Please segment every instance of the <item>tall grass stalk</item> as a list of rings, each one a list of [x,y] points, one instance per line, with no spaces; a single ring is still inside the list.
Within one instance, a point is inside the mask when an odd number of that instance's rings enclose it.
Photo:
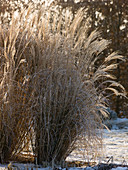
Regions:
[[[74,19],[69,16],[53,16],[50,9],[35,12],[30,8],[26,11],[21,12],[18,17],[13,16],[11,23],[8,27],[1,25],[0,30],[0,62],[1,66],[0,77],[0,148],[1,161],[5,161],[9,159],[16,159],[17,155],[25,149],[29,150],[29,146],[31,145],[35,156],[39,164],[43,164],[43,162],[60,162],[65,159],[69,155],[76,145],[76,141],[80,143],[82,136],[86,134],[85,149],[92,141],[96,142],[100,140],[96,133],[96,129],[102,127],[102,117],[107,115],[105,108],[106,106],[106,95],[108,90],[112,90],[119,95],[124,95],[124,90],[122,86],[115,82],[115,78],[110,73],[111,70],[117,66],[117,64],[110,64],[111,60],[119,58],[123,61],[123,57],[114,53],[108,56],[100,67],[94,69],[95,63],[95,59],[99,57],[103,50],[107,48],[110,43],[106,40],[102,39],[99,32],[95,31],[88,35],[88,23],[83,23],[83,14],[82,9],[78,11]],[[121,91],[120,93],[116,87],[120,86]]]

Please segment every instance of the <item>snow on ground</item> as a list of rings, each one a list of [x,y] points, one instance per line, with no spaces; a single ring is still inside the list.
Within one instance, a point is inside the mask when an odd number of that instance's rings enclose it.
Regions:
[[[109,163],[112,163],[123,164],[127,163],[128,165],[128,129],[120,129],[116,130],[112,129],[111,131],[104,129],[103,136],[103,153],[104,153],[103,157],[98,156],[97,160],[94,160],[98,163],[108,163],[106,162],[110,159]],[[83,161],[87,162],[92,159],[90,158],[92,157],[88,158],[90,157],[86,155],[84,150],[84,148],[82,152],[82,148],[80,151],[76,149],[77,150],[73,151],[67,159],[69,161]]]
[[[111,163],[124,164],[128,164],[128,119],[124,118],[123,119],[119,118],[118,118],[114,120],[113,119],[112,125],[112,129],[109,131],[106,129],[103,130],[103,152],[104,154],[102,158],[100,157],[96,159],[97,163],[107,163],[107,162],[110,158],[112,159],[108,162]],[[75,160],[82,161],[89,161],[86,159],[89,159],[85,154],[84,150],[81,149],[80,152],[76,150],[72,152],[68,158],[66,159],[69,161],[77,161]],[[119,128],[120,126],[124,128]]]
[[[98,170],[98,167],[93,168],[91,167],[81,168],[71,167],[73,168],[68,168],[68,170],[94,170]],[[30,166],[28,169],[25,163],[22,167],[19,163],[19,167],[16,169],[25,170],[31,170]],[[110,170],[128,170],[128,167],[118,167],[117,168],[113,168]],[[36,169],[41,170],[54,170],[52,168],[48,167],[46,168],[33,168],[33,170],[38,170]],[[7,168],[8,170],[7,165],[1,165],[0,163],[0,170],[7,170]],[[60,169],[63,170],[67,170],[66,168],[62,168],[64,169]]]
[[[105,151],[105,156],[108,157],[113,157],[113,161],[114,163],[118,163],[122,164],[123,163],[127,163],[128,165],[128,119],[124,118],[118,118],[112,121],[112,127],[111,131],[105,130],[104,129],[103,135],[104,133],[103,138],[104,136],[103,140]]]
[[[110,169],[112,170],[128,170],[128,168],[126,167],[119,167],[115,168]]]
[[[104,156],[101,160],[100,156],[98,161],[97,159],[97,163],[107,163],[107,162],[111,157],[111,161],[108,163],[114,163],[119,164],[128,165],[128,119],[124,118],[125,119],[120,119],[118,118],[112,122],[112,130],[109,131],[105,129],[103,131],[104,154]],[[83,154],[80,154],[81,150],[82,152],[82,148],[79,153],[77,152],[73,152],[68,158],[68,160],[73,161],[73,160],[82,161],[87,161],[86,156],[85,154],[84,156],[84,151],[83,149]],[[94,170],[94,169],[95,168],[88,167],[84,168],[68,168],[68,170]],[[30,169],[31,165],[29,164],[18,164],[21,170],[26,168]],[[128,170],[128,167],[118,167],[117,168],[113,168],[110,170]],[[7,169],[7,165],[1,165],[0,163],[0,170],[5,170]],[[40,170],[51,170],[53,169],[48,167],[46,168],[37,168]],[[33,170],[38,170],[35,168],[33,168]],[[124,127],[122,128],[120,130],[120,127]],[[97,169],[96,167],[95,170],[98,170]],[[66,167],[65,169],[62,170],[66,170]],[[74,154],[76,153],[78,154]]]
[[[112,130],[109,132],[106,130],[104,130],[104,142],[103,140],[105,151],[105,157],[113,157],[113,162],[116,163],[125,163],[127,162],[128,164],[128,129],[121,129],[117,130]]]
[[[0,164],[0,170],[5,170],[7,167],[7,165]]]

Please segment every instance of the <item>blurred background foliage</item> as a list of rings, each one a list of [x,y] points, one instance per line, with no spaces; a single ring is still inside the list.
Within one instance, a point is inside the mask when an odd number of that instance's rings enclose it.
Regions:
[[[100,54],[100,60],[94,65],[98,68],[98,65],[102,63],[104,57],[108,54],[114,51],[118,51],[118,53],[125,56],[126,57],[126,61],[125,63],[118,60],[117,59],[117,63],[119,63],[118,67],[114,73],[117,78],[117,81],[123,85],[126,89],[127,93],[128,91],[128,51],[127,47],[128,43],[128,31],[127,33],[128,27],[128,1],[124,0],[51,0],[16,0],[0,0],[0,12],[1,22],[8,24],[10,22],[12,14],[14,11],[19,12],[27,8],[30,3],[36,7],[33,9],[40,9],[42,5],[43,4],[49,5],[54,4],[56,11],[53,11],[57,13],[57,10],[62,11],[60,12],[65,13],[68,9],[73,17],[77,11],[81,8],[83,8],[85,15],[85,19],[89,18],[90,28],[90,32],[96,29],[102,32],[102,37],[111,41],[109,48],[105,50],[103,54]],[[117,112],[119,117],[123,116],[128,117],[128,100],[119,96],[115,97],[114,95],[110,96],[109,103],[111,108]]]

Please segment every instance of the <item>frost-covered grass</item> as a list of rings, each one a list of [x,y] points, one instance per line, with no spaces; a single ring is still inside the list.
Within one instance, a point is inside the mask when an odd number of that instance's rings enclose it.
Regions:
[[[10,25],[0,25],[0,63],[1,67],[0,74],[0,161],[16,160],[18,155],[25,150],[29,152],[31,144],[31,149],[37,159],[38,163],[43,164],[43,162],[52,164],[64,161],[74,148],[78,142],[77,148],[81,143],[81,139],[85,136],[83,144],[87,155],[90,153],[89,148],[96,152],[100,144],[102,144],[101,136],[97,136],[96,130],[102,128],[102,118],[107,115],[105,107],[106,96],[108,91],[112,91],[117,95],[124,95],[125,89],[120,84],[115,82],[115,77],[111,75],[111,70],[115,69],[118,65],[112,61],[119,59],[124,61],[123,57],[114,52],[107,57],[99,67],[95,66],[95,61],[99,58],[101,53],[108,47],[109,42],[101,37],[100,32],[94,31],[89,34],[88,23],[82,22],[83,18],[83,11],[79,10],[73,19],[70,14],[63,16],[49,9],[44,8],[37,12],[30,8],[20,13],[19,16],[13,16]],[[118,90],[120,86],[121,91]]]

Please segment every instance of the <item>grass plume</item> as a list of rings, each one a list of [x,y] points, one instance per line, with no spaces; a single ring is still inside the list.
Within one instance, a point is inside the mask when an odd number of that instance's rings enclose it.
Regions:
[[[102,39],[99,32],[95,31],[88,35],[88,31],[87,24],[82,23],[83,13],[82,9],[78,11],[74,19],[67,16],[62,20],[61,14],[58,19],[52,15],[52,11],[50,9],[33,12],[31,6],[27,11],[23,11],[18,17],[13,16],[11,23],[7,28],[3,24],[0,29],[0,62],[1,66],[0,79],[0,137],[1,145],[0,152],[1,160],[5,161],[9,159],[14,159],[25,149],[29,150],[30,144],[39,164],[46,162],[60,162],[65,159],[75,147],[76,141],[80,143],[81,136],[86,134],[85,149],[93,141],[99,141],[96,133],[96,129],[102,127],[102,117],[107,115],[105,109],[105,90],[112,90],[114,85],[117,86],[114,80],[106,80],[109,78],[114,79],[110,72],[116,65],[108,63],[112,60],[117,58],[122,59],[122,57],[114,53],[107,57],[100,67],[94,69],[95,57],[96,55],[98,57],[103,50],[108,47],[109,41]],[[122,86],[119,87],[123,90],[120,94],[124,94],[124,90]],[[101,82],[100,86],[98,82]]]

